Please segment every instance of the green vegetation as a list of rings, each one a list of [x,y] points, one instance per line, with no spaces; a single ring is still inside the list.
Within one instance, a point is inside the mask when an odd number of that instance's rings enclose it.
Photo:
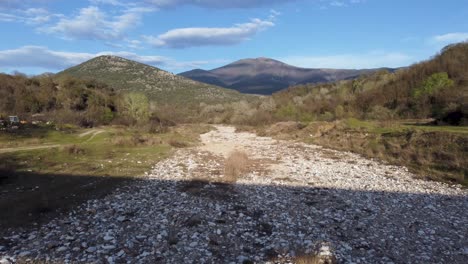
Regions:
[[[1,147],[7,147],[13,151],[3,152],[0,147],[0,158],[2,162],[0,169],[4,170],[27,171],[33,171],[37,173],[48,173],[69,175],[110,176],[138,176],[148,171],[153,164],[168,155],[172,148],[171,143],[177,141],[185,147],[197,143],[199,132],[206,131],[206,128],[193,128],[196,126],[181,126],[166,133],[158,134],[143,132],[131,128],[119,127],[103,127],[91,130],[75,129],[64,131],[56,131],[49,128],[25,129],[29,132],[1,134],[0,143]],[[15,151],[14,147],[36,146],[38,145],[55,146],[51,148],[25,150],[19,149]]]
[[[303,114],[313,115],[314,120],[331,120],[352,117],[360,119],[383,120],[389,120],[415,118],[433,118],[439,124],[460,125],[467,124],[468,107],[467,103],[468,83],[466,78],[468,70],[468,44],[463,43],[447,47],[441,53],[430,60],[397,71],[393,73],[383,70],[368,76],[362,76],[355,80],[316,85],[299,85],[277,93],[273,97],[278,107],[272,114],[282,120],[292,120],[301,121]]]
[[[178,147],[185,147],[197,144],[200,133],[209,131],[210,126],[192,125],[181,125],[176,127],[166,128],[165,132],[155,133],[146,132],[137,127],[113,126],[108,126],[91,129],[82,129],[75,126],[61,125],[60,126],[24,127],[17,130],[7,131],[0,131],[0,186],[2,197],[0,201],[0,211],[5,212],[0,218],[0,228],[16,226],[46,221],[55,215],[84,202],[90,199],[102,197],[132,181],[137,180],[145,173],[149,171],[154,164],[170,155],[173,151],[175,141]],[[45,147],[41,149],[35,149],[36,146]]]
[[[289,133],[295,138],[339,149],[347,150],[409,166],[419,172],[439,179],[466,182],[466,146],[468,102],[468,82],[466,78],[468,70],[468,43],[463,43],[447,47],[439,54],[430,60],[393,72],[384,70],[356,79],[316,85],[299,85],[277,93],[272,96],[254,97],[192,81],[149,66],[112,56],[99,57],[58,74],[55,78],[0,75],[0,118],[16,114],[29,121],[51,122],[56,125],[28,130],[19,129],[12,134],[0,133],[2,147],[15,147],[50,144],[67,145],[53,149],[36,149],[27,153],[0,154],[14,162],[30,161],[29,170],[50,168],[49,172],[70,171],[82,168],[83,173],[120,174],[119,168],[137,168],[147,160],[158,160],[170,148],[190,145],[185,138],[171,132],[181,128],[174,123],[221,123],[259,127],[262,133],[275,136],[275,122],[301,122],[291,127],[302,133]],[[94,127],[103,125],[119,125],[125,128],[106,128],[103,132],[86,141],[78,137],[80,127]],[[130,170],[123,175],[129,175],[137,172]],[[127,152],[132,159],[126,159]],[[68,164],[76,161],[76,166]]]
[[[150,100],[155,101],[157,105],[166,104],[184,106],[188,104],[193,105],[197,105],[201,102],[208,103],[221,103],[251,98],[254,96],[245,95],[230,89],[226,89],[194,81],[162,70],[154,67],[114,56],[101,56],[66,70],[57,74],[57,78],[67,78],[67,76],[72,76],[78,78],[92,80],[97,80],[110,86],[121,92],[138,92],[143,93],[148,96]]]
[[[298,140],[307,143],[315,144],[334,149],[354,152],[370,158],[376,158],[393,164],[406,166],[419,177],[452,183],[459,183],[468,187],[468,160],[465,158],[468,144],[468,127],[438,126],[417,125],[404,122],[393,122],[363,121],[352,118],[333,122],[318,121],[306,123],[290,122],[282,122],[271,125],[251,127],[247,126],[239,128],[253,131],[263,136],[271,136],[279,139]]]
[[[251,125],[259,134],[299,140],[341,150],[347,150],[388,161],[395,164],[406,165],[419,175],[433,179],[461,183],[468,186],[466,153],[468,144],[468,78],[468,43],[462,43],[445,47],[441,53],[430,60],[393,72],[383,70],[367,76],[362,76],[357,79],[316,85],[299,85],[277,93],[258,102],[251,103],[244,111],[257,113],[232,123],[240,125]]]

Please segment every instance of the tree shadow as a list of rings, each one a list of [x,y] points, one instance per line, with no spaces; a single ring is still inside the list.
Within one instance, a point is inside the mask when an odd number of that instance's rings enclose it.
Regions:
[[[261,263],[268,260],[282,262],[301,254],[308,254],[317,243],[326,242],[334,248],[339,262],[390,263],[466,263],[468,243],[468,197],[464,195],[435,194],[435,190],[428,189],[418,193],[375,191],[364,189],[356,190],[310,186],[293,186],[294,182],[279,182],[273,185],[250,185],[217,183],[200,180],[188,181],[130,178],[116,176],[100,177],[8,172],[1,171],[2,179],[0,183],[0,210],[1,236],[9,238],[4,252],[0,251],[0,255],[13,252],[20,246],[28,249],[30,258],[44,260],[44,251],[53,261],[63,261],[65,255],[82,262],[87,249],[82,247],[83,242],[96,247],[108,243],[100,236],[112,231],[116,240],[114,248],[99,251],[84,261],[105,262],[108,255],[117,256],[120,250],[125,250],[125,256],[120,258],[121,262],[138,260],[147,263],[219,263],[255,261]],[[10,234],[35,231],[36,241],[57,240],[59,245],[45,249],[43,245],[35,245],[23,237],[12,240]],[[65,235],[75,238],[71,241],[61,241]],[[67,251],[57,251],[63,244]],[[86,200],[99,199],[90,205]],[[56,227],[45,225],[51,221]],[[152,252],[143,257],[141,252]],[[90,222],[85,227],[79,223]]]

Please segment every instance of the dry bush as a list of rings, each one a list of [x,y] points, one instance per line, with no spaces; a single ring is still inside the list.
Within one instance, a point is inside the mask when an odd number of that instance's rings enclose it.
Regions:
[[[162,143],[161,139],[157,138],[158,137],[153,137],[150,135],[144,135],[134,134],[136,135],[128,136],[116,136],[111,139],[112,144],[117,145],[115,146],[125,147],[132,146],[130,147],[141,146],[151,146],[158,145]]]
[[[336,258],[333,252],[333,250],[329,245],[328,243],[319,243],[314,246],[313,252],[309,254],[299,254],[293,261],[293,263],[300,264],[336,264],[338,263]]]
[[[188,147],[188,144],[185,142],[175,139],[170,139],[168,143],[169,143],[170,146],[177,148],[183,148]]]
[[[238,178],[244,174],[248,171],[249,164],[249,160],[248,156],[245,152],[237,150],[236,150],[232,152],[231,152],[225,162],[224,175],[224,176],[223,180],[228,183],[235,183],[238,179]]]
[[[296,258],[294,263],[299,264],[318,264],[320,263],[320,259],[317,256],[313,255],[308,255],[304,256],[300,256]]]
[[[298,256],[295,260],[294,263],[297,264],[335,264],[337,263],[336,259],[333,258],[325,259],[319,256],[315,255],[306,255],[302,256]]]
[[[76,145],[73,145],[65,147],[66,152],[72,155],[81,155],[86,154],[86,150]]]

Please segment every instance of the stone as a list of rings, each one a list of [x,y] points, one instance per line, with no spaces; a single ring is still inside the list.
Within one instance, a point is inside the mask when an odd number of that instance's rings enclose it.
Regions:
[[[29,251],[23,251],[19,253],[18,256],[21,257],[25,257],[31,254],[31,252]]]
[[[62,246],[62,247],[57,248],[56,251],[58,252],[62,252],[67,250],[67,247]]]
[[[101,248],[105,250],[111,250],[117,248],[113,245],[102,245]]]
[[[192,242],[188,245],[193,248],[197,246],[198,244],[198,242],[194,241],[195,242]]]
[[[92,246],[93,247],[89,247],[85,250],[89,253],[92,253],[96,252],[97,248]]]
[[[114,237],[109,235],[106,235],[102,238],[106,241],[110,241],[114,239]]]

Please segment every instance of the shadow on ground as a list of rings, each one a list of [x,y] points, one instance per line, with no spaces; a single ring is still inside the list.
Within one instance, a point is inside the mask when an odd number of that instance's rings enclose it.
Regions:
[[[64,213],[76,206],[90,199],[101,198],[108,194],[116,188],[126,182],[131,180],[127,177],[107,177],[64,175],[58,174],[40,174],[32,172],[18,172],[11,170],[0,170],[0,235],[2,230],[12,227],[25,227],[36,224],[44,223],[59,214]]]
[[[130,260],[143,259],[145,263],[170,262],[184,262],[188,259],[211,263],[239,262],[239,256],[245,256],[245,260],[263,260],[304,253],[317,241],[327,241],[337,250],[338,259],[343,262],[348,261],[408,263],[466,263],[468,243],[468,197],[434,194],[429,190],[425,193],[401,193],[321,188],[309,186],[263,185],[233,185],[200,181],[177,182],[173,181],[133,179],[115,176],[101,177],[58,175],[0,171],[0,235],[4,236],[15,230],[37,230],[46,228],[38,233],[43,235],[60,229],[47,229],[44,224],[61,214],[73,211],[73,219],[79,223],[92,219],[92,224],[84,226],[89,237],[76,238],[84,235],[69,225],[60,226],[61,232],[77,239],[68,243],[66,252],[60,252],[54,247],[46,249],[42,246],[30,246],[28,257],[42,259],[46,253],[51,260],[63,261],[64,254],[68,253],[81,262],[86,248],[76,251],[70,251],[74,247],[80,248],[84,238],[88,246],[104,244],[103,238],[99,236],[111,229],[116,240],[115,247],[95,256],[94,261],[105,262],[106,256],[118,254],[119,250],[125,249],[125,257]],[[92,215],[78,206],[90,199],[101,199]],[[145,234],[145,238],[130,248],[128,242],[135,240],[136,234]],[[153,253],[142,258],[142,249]],[[125,221],[116,220],[120,213],[125,216]],[[7,248],[14,248],[16,243],[10,241]],[[127,186],[112,194],[115,189],[123,185]],[[23,247],[29,247],[28,242],[21,242]],[[194,236],[198,241],[194,250]]]

